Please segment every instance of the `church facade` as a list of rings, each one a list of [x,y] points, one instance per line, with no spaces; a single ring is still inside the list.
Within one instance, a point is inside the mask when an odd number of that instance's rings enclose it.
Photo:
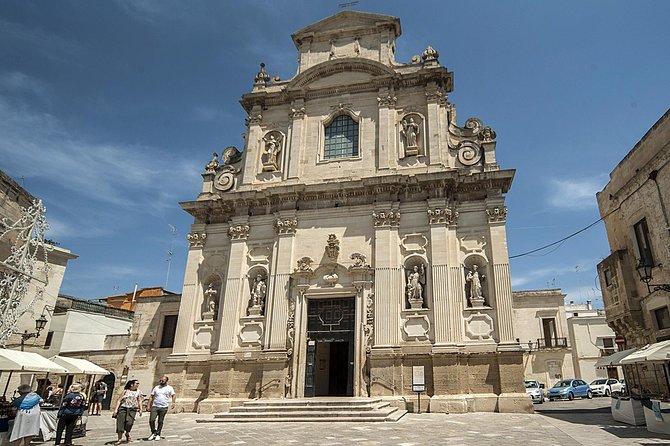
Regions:
[[[183,411],[218,412],[248,399],[329,396],[382,397],[398,405],[415,396],[412,384],[422,375],[431,412],[501,411],[533,411],[523,387],[523,352],[514,334],[510,274],[507,249],[505,196],[511,185],[515,170],[502,170],[495,159],[495,131],[473,117],[460,127],[448,95],[453,89],[453,73],[440,65],[438,52],[430,47],[407,63],[395,62],[395,43],[401,32],[399,19],[389,16],[345,11],[299,30],[292,37],[299,54],[298,73],[290,80],[273,79],[262,64],[251,91],[240,100],[248,116],[244,151],[229,147],[206,164],[201,194],[181,206],[194,217],[174,347],[166,365]]]

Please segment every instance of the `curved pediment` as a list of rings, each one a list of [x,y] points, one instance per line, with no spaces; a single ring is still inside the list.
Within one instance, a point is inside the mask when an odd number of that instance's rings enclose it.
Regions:
[[[381,63],[369,59],[353,58],[331,60],[312,67],[296,76],[289,84],[289,88],[303,88],[307,87],[316,88],[329,87],[335,85],[340,85],[366,82],[377,76],[393,76],[396,74],[393,69]]]

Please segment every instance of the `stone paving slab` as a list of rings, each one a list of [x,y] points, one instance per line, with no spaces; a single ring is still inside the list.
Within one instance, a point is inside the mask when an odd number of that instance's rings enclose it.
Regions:
[[[508,445],[635,445],[670,444],[670,436],[648,433],[645,428],[624,425],[614,421],[608,411],[609,399],[601,399],[548,403],[536,406],[537,414],[509,414],[487,413],[453,414],[408,414],[397,422],[371,423],[305,423],[301,422],[247,423],[196,423],[196,419],[202,419],[205,415],[191,414],[167,414],[163,440],[151,442],[144,440],[150,433],[147,414],[136,419],[131,445],[242,445],[246,446],[269,445],[332,445],[392,445],[396,446],[451,445],[503,446]],[[75,445],[88,446],[111,445],[115,440],[114,421],[106,411],[101,417],[89,417],[87,437],[75,441]]]

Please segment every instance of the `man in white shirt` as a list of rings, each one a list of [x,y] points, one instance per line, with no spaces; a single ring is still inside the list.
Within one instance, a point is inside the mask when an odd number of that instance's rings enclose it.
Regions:
[[[165,417],[170,407],[174,410],[176,397],[173,387],[167,384],[169,380],[167,376],[162,376],[159,381],[159,384],[153,388],[148,403],[148,407],[150,411],[150,419],[149,421],[152,434],[148,438],[148,440],[160,440]],[[158,424],[156,428],[156,419],[158,419]]]

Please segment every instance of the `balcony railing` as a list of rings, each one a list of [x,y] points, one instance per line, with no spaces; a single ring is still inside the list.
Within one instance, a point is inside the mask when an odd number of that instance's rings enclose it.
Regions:
[[[537,343],[536,347],[538,350],[543,349],[547,349],[566,348],[568,347],[567,338],[563,337],[559,337],[555,338],[543,338],[537,339]]]

